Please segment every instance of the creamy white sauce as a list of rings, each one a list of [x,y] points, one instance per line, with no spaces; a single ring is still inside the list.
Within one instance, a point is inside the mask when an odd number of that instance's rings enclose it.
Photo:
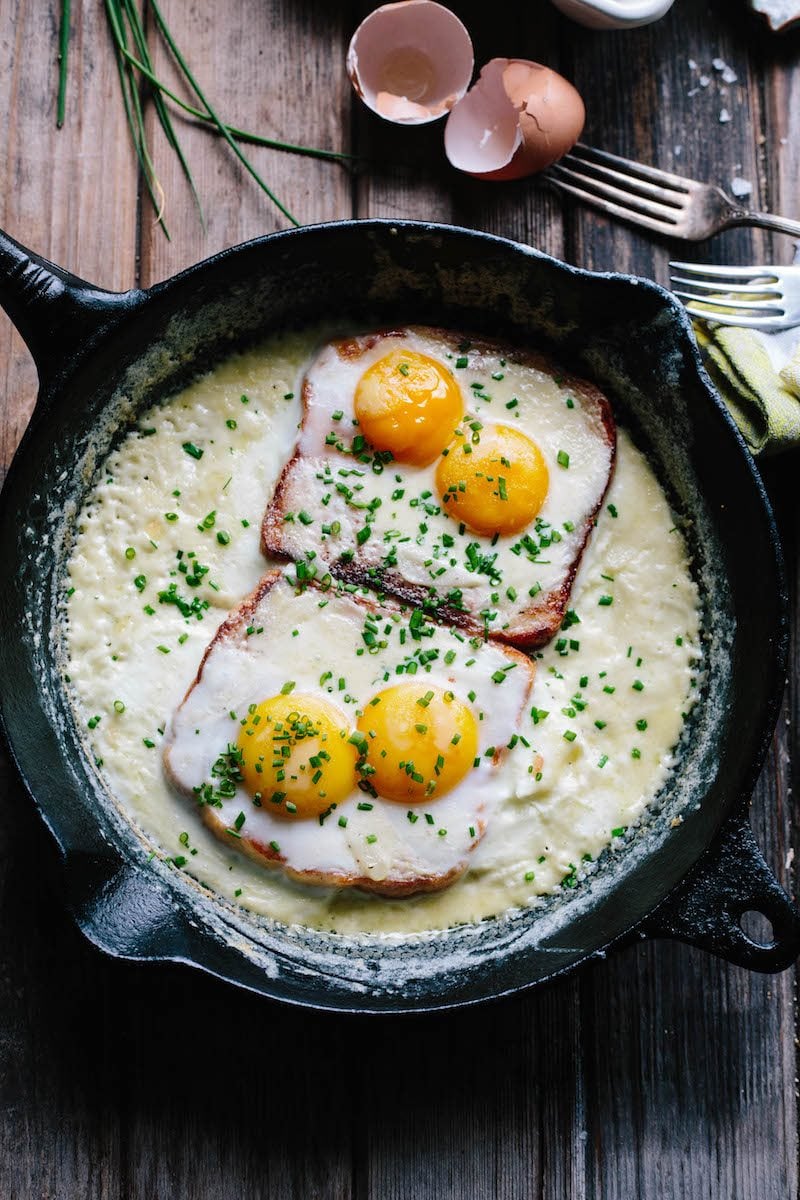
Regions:
[[[164,729],[192,680],[204,650],[227,611],[252,589],[268,565],[259,551],[259,526],[268,497],[297,437],[301,372],[318,342],[314,335],[285,337],[227,361],[167,403],[142,415],[138,428],[111,454],[83,511],[69,568],[68,667],[78,721],[120,807],[160,856],[169,857],[214,892],[266,917],[345,933],[430,930],[481,919],[572,884],[620,831],[634,824],[668,777],[685,715],[693,701],[700,651],[697,592],[689,571],[685,546],[662,490],[644,457],[621,430],[614,479],[576,580],[570,605],[580,620],[540,653],[532,700],[540,720],[525,719],[522,730],[532,748],[516,747],[508,757],[514,776],[513,796],[498,807],[464,877],[445,892],[392,901],[359,893],[297,885],[247,859],[218,840],[203,826],[195,806],[166,783],[160,755]],[[174,581],[181,596],[209,602],[199,621],[157,598]],[[197,588],[189,588],[177,567],[192,553],[208,570]],[[532,749],[544,756],[541,779],[531,773]],[[203,451],[199,459],[182,448],[186,443]]]

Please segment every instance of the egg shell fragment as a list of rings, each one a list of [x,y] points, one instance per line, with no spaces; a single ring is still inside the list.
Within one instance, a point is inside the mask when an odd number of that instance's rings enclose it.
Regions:
[[[452,109],[445,130],[445,152],[451,165],[478,178],[493,180],[511,180],[527,176],[543,170],[565,154],[579,138],[585,122],[585,107],[579,94],[570,82],[550,68],[527,60],[498,58],[486,64],[474,86]]]
[[[473,49],[469,34],[459,18],[447,8],[430,0],[402,0],[376,8],[359,26],[351,39],[346,62],[347,71],[355,91],[370,109],[386,120],[401,124],[425,124],[444,116],[467,91],[474,67]]]

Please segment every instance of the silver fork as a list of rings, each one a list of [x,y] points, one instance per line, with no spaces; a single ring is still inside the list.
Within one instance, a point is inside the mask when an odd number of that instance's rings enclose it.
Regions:
[[[753,225],[800,237],[800,222],[765,213],[748,211],[717,186],[702,183],[577,143],[571,151],[549,169],[547,176],[555,187],[614,216],[670,237],[696,241],[703,240],[726,228],[737,225]]]
[[[706,320],[717,320],[722,323],[772,332],[800,326],[800,266],[775,267],[771,266],[733,267],[670,262],[671,269],[678,273],[671,276],[674,294],[685,301],[689,315]],[[675,285],[691,287],[692,291],[679,290]]]

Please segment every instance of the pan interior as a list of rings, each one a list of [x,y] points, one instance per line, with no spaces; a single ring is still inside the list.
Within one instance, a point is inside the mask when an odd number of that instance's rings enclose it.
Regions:
[[[151,890],[160,888],[167,920],[189,919],[217,947],[204,964],[225,974],[234,958],[253,965],[265,991],[301,1001],[312,987],[314,1002],[337,1007],[428,1007],[492,995],[546,977],[601,949],[646,914],[690,866],[753,775],[760,730],[740,734],[740,685],[744,680],[755,703],[769,706],[777,599],[766,594],[775,574],[770,525],[745,457],[698,375],[682,319],[657,290],[615,277],[590,277],[510,245],[454,231],[348,227],[304,231],[303,239],[271,239],[219,259],[160,290],[75,376],[32,431],[8,530],[22,568],[18,593],[10,601],[22,618],[22,655],[39,709],[25,739],[15,737],[14,705],[5,714],[23,770],[62,846],[114,847]],[[183,876],[144,855],[139,836],[121,814],[83,751],[60,680],[63,658],[62,583],[79,510],[103,460],[143,408],[177,391],[200,371],[241,347],[283,328],[301,328],[343,310],[354,325],[374,325],[414,319],[540,346],[599,383],[651,462],[676,512],[687,520],[685,533],[702,599],[706,665],[702,694],[685,724],[678,765],[623,851],[604,855],[596,872],[576,890],[490,920],[419,937],[349,938],[275,924],[219,903]],[[201,958],[194,934],[155,942],[154,956]],[[140,955],[147,936],[133,922],[110,948]],[[743,535],[753,551],[748,569],[742,572],[734,551]],[[736,635],[737,626],[748,628],[748,656]]]

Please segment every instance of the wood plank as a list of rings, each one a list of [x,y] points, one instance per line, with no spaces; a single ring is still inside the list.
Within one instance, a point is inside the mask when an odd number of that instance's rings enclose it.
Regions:
[[[375,1091],[375,1063],[363,1067],[363,1090],[373,1096],[362,1108],[364,1162],[359,1179],[359,1198],[438,1200],[540,1197],[544,1200],[578,1200],[585,1195],[585,1095],[580,1053],[582,1035],[578,984],[575,980],[480,1011],[394,1025],[374,1056],[393,1086]],[[477,228],[522,241],[559,256],[563,255],[563,226],[559,199],[527,181],[511,184],[481,183],[450,169],[443,156],[441,124],[419,129],[395,129],[358,105],[356,111],[357,147],[374,165],[358,186],[359,215],[435,220]],[[531,43],[535,29],[537,56],[558,65],[557,20],[554,10],[515,5],[499,27],[496,14],[485,5],[470,2],[458,8],[474,39],[477,64]]]
[[[663,944],[629,949],[586,977],[584,988],[589,1113],[591,1124],[593,1193],[604,1200],[626,1196],[788,1197],[795,1194],[797,1153],[793,981],[790,973],[774,978],[751,975],[684,946]],[[664,21],[627,38],[579,38],[574,51],[588,77],[624,80],[626,87],[609,88],[588,121],[587,141],[726,187],[735,174],[753,181],[753,202],[767,204],[767,182],[759,172],[757,136],[764,123],[759,80],[765,63],[753,52],[747,20],[720,20],[720,13],[699,5],[676,7]],[[658,242],[577,208],[573,214],[576,252],[584,264],[633,271],[667,282],[669,257],[746,263],[769,253],[769,239],[759,231],[734,230],[703,246]],[[787,752],[785,726],[779,723],[774,750],[755,796],[752,821],[769,862],[783,876],[793,817],[783,795]],[[727,85],[713,63],[715,57],[730,65],[739,79]],[[723,106],[732,115],[729,123],[718,120]]]
[[[53,847],[3,757],[0,767],[3,818],[0,834],[0,1108],[0,1195],[26,1200],[57,1195],[97,1200],[118,1197],[121,1129],[115,1064],[105,1055],[104,1033],[108,1016],[108,967],[89,952],[63,908]],[[30,247],[107,288],[123,289],[133,284],[135,269],[137,178],[132,152],[118,132],[122,111],[117,96],[101,6],[88,2],[73,4],[73,31],[66,125],[57,132],[55,122],[57,2],[35,6],[15,0],[0,4],[0,109],[6,116],[0,225]],[[0,314],[0,467],[5,468],[33,407],[36,374],[25,348],[4,315]]]
[[[753,202],[763,199],[757,140],[763,122],[759,85],[761,64],[752,60],[748,21],[730,17],[729,7],[711,5],[678,5],[659,23],[624,34],[596,34],[583,30],[568,38],[572,72],[579,86],[586,79],[587,123],[583,139],[591,145],[728,189],[736,176],[751,182]],[[669,286],[669,258],[721,262],[754,262],[766,252],[767,238],[762,231],[741,229],[724,232],[708,243],[696,244],[658,238],[643,230],[614,221],[577,204],[571,207],[573,235],[569,248],[576,261],[587,266],[640,273]],[[712,65],[717,59],[733,70],[737,82],[725,83],[723,72]]]
[[[273,1006],[184,970],[131,971],[126,992],[119,997],[128,1037],[125,1197],[131,1200],[171,1200],[229,1195],[241,1200],[271,1199],[347,1200],[353,1177],[352,1112],[356,1101],[352,1024],[318,1014],[301,1014]],[[350,90],[342,68],[348,21],[340,6],[297,5],[287,0],[231,0],[222,13],[202,4],[165,0],[161,10],[213,104],[232,122],[289,140],[347,150]],[[162,140],[155,142],[157,171],[167,194],[170,243],[153,224],[151,211],[144,205],[141,230],[141,279],[146,285],[234,243],[287,226],[222,144],[204,130],[181,121],[180,134],[205,206],[209,232],[203,233],[175,159]],[[351,216],[351,175],[339,165],[248,147],[247,153],[282,200],[306,223]],[[151,28],[159,72],[171,73],[169,60]]]
[[[131,972],[125,997],[120,990],[120,1028],[127,1028],[126,1164],[124,1194],[127,1200],[171,1200],[235,1196],[237,1200],[289,1200],[298,1196],[316,1200],[349,1200],[351,1193],[351,1114],[354,1103],[355,1045],[362,1041],[352,1021],[280,1008],[184,969],[158,968]]]
[[[23,0],[4,0],[0,12],[0,111],[7,115],[7,132],[2,151],[0,225],[20,241],[76,273],[112,290],[123,290],[134,283],[137,177],[131,149],[117,131],[122,112],[115,86],[115,73],[106,42],[105,19],[98,5],[85,1],[74,5],[66,122],[62,130],[56,130],[57,36],[59,5],[56,0],[35,10]],[[36,375],[22,342],[0,311],[0,388],[5,399],[0,416],[0,470],[6,466],[24,428],[35,399]]]
[[[231,124],[286,141],[346,152],[349,138],[349,86],[342,66],[349,25],[346,6],[299,5],[289,0],[230,0],[222,12],[203,4],[167,0],[160,7],[197,80],[220,116]],[[144,203],[141,233],[141,275],[144,284],[160,280],[211,254],[249,238],[289,226],[223,142],[198,125],[177,117],[176,126],[203,202],[208,228],[204,233],[176,158],[164,141],[151,108],[149,118],[157,173],[166,193],[165,218],[173,240],[169,242],[154,224],[152,209]],[[338,163],[291,155],[263,147],[246,146],[244,151],[275,194],[303,224],[351,216],[351,173]],[[177,79],[166,48],[151,27],[151,43],[159,74],[173,80]]]
[[[779,40],[766,34],[762,52],[764,64],[765,116],[761,152],[768,199],[772,210],[794,219],[800,219],[800,92],[800,71],[798,67],[798,36],[796,32]],[[773,239],[774,262],[787,263],[800,259],[800,240],[776,234]]]
[[[366,1161],[358,1195],[393,1200],[459,1200],[463,1197],[514,1200],[519,1197],[578,1198],[584,1196],[581,1155],[585,1144],[578,1134],[574,1143],[570,1131],[581,1128],[584,1117],[574,1065],[580,1047],[573,982],[566,982],[530,998],[518,998],[480,1010],[392,1023],[380,1051],[374,1047],[362,1067],[362,1094],[366,1096],[358,1122],[363,1125]],[[380,1078],[392,1083],[380,1087]]]

